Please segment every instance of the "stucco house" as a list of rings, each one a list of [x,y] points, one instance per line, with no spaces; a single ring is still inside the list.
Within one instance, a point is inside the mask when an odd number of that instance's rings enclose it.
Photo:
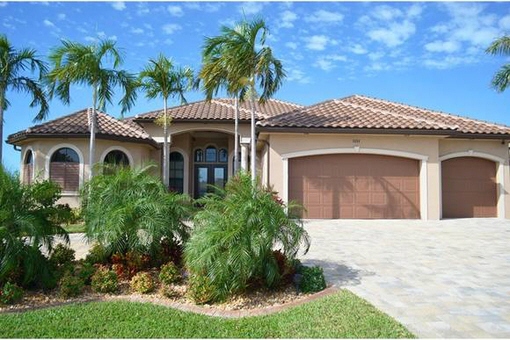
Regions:
[[[285,201],[296,200],[305,205],[307,218],[349,218],[416,219],[435,220],[443,218],[476,217],[510,218],[509,127],[354,94],[346,98],[329,100],[310,106],[303,106],[274,99],[256,107],[258,136],[256,165],[262,182],[273,187]],[[234,127],[234,102],[230,99],[215,99],[209,102],[200,101],[168,109],[173,122],[170,127],[170,185],[172,189],[198,197],[208,192],[208,184],[223,185],[233,173]],[[20,174],[23,181],[29,182],[39,178],[51,178],[63,186],[63,201],[75,206],[78,202],[78,190],[90,172],[88,152],[88,112],[84,110],[9,135],[7,141],[21,150]],[[163,112],[159,110],[120,120],[103,113],[98,113],[95,162],[120,162],[135,167],[151,160],[160,164],[162,157],[163,130],[155,121]],[[249,170],[250,108],[247,102],[240,108],[240,167]]]

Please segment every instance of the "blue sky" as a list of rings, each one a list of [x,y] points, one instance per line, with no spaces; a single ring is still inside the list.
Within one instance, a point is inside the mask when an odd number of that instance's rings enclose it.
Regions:
[[[88,44],[103,38],[114,39],[125,54],[125,69],[134,73],[139,72],[149,59],[163,53],[179,64],[199,69],[204,37],[218,35],[221,25],[231,25],[240,19],[260,16],[266,20],[271,33],[267,41],[283,64],[288,76],[276,98],[306,105],[354,94],[361,94],[489,121],[510,125],[510,92],[499,94],[489,86],[492,76],[509,58],[485,55],[484,50],[495,38],[510,32],[510,3],[408,2],[136,2],[0,2],[0,33],[5,34],[14,46],[35,48],[43,58],[64,38]],[[12,105],[5,115],[4,136],[30,127],[37,110],[28,108],[29,97],[8,92]],[[90,106],[91,90],[74,86],[71,91],[72,101],[71,106],[65,106],[56,100],[52,101],[49,120]],[[159,100],[148,101],[140,94],[136,106],[127,116],[163,107]],[[19,168],[19,153],[4,142],[4,163],[11,171]],[[188,101],[202,100],[203,96],[199,91],[187,94]],[[119,108],[111,106],[106,110],[113,116],[119,116]]]

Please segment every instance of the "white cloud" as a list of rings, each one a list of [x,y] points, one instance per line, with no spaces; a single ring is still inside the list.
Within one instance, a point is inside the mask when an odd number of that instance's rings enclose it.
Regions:
[[[176,32],[177,31],[183,29],[181,28],[183,27],[178,24],[165,24],[162,28],[165,34],[169,34],[170,35]]]
[[[3,7],[7,6],[7,2],[0,2],[0,7]]]
[[[297,49],[298,45],[297,43],[293,42],[287,42],[286,44],[285,42],[285,46],[289,48],[294,50]]]
[[[473,63],[479,60],[475,57],[464,57],[452,56],[448,56],[445,58],[441,58],[440,60],[430,59],[425,59],[423,63],[426,67],[430,68],[439,69],[445,69],[454,67],[463,64],[468,64]]]
[[[302,84],[308,84],[312,81],[311,80],[308,76],[306,76],[304,72],[298,69],[293,68],[289,70],[288,69],[287,77],[287,81],[296,82]]]
[[[66,14],[64,13],[59,13],[57,16],[58,19],[61,20],[65,20],[66,18]]]
[[[379,28],[371,30],[367,33],[368,37],[373,40],[384,44],[388,47],[392,48],[398,46],[402,44],[411,36],[416,32],[415,24],[405,19],[402,23],[392,23],[386,28]]]
[[[146,15],[150,13],[150,9],[149,9],[147,4],[142,2],[137,4],[137,14],[138,16],[142,16]]]
[[[305,17],[305,21],[309,22],[330,23],[335,23],[342,22],[344,17],[344,15],[338,12],[334,12],[323,10],[317,10],[319,11],[315,11],[312,15]]]
[[[192,2],[188,2],[184,4],[185,7],[189,9],[202,11],[209,12],[215,12],[219,11],[224,4],[222,3],[204,3]]]
[[[420,4],[416,3],[412,5],[411,5],[407,11],[407,16],[411,18],[418,17],[420,16],[423,10],[423,6]]]
[[[125,3],[122,1],[116,1],[111,4],[111,5],[114,9],[119,11],[123,11],[126,7]]]
[[[184,15],[184,13],[181,7],[179,6],[174,5],[170,5],[167,7],[167,11],[173,16],[180,17]]]
[[[144,30],[140,28],[131,28],[131,33],[136,34],[143,34],[144,32]]]
[[[240,5],[239,5],[238,9],[239,13],[249,15],[253,15],[259,13],[263,8],[265,4],[258,2],[252,1],[254,2],[245,2]]]
[[[280,22],[279,27],[287,28],[291,28],[295,26],[294,25],[293,23],[298,17],[294,12],[287,10],[283,12],[280,18]]]
[[[346,62],[347,60],[346,56],[340,55],[328,55],[326,56],[322,56],[318,58],[314,64],[314,66],[319,68],[325,71],[329,71],[337,66],[334,62],[337,61]]]
[[[437,40],[432,42],[425,45],[425,49],[430,52],[441,52],[452,53],[457,51],[461,48],[461,44],[459,42],[455,41],[443,41]]]
[[[378,51],[380,52],[373,52],[368,54],[368,58],[373,61],[379,60],[385,56],[385,53]]]
[[[403,14],[401,10],[397,8],[386,5],[382,5],[374,8],[374,9],[371,13],[371,15],[379,20],[384,21],[391,21],[395,19],[403,16]]]
[[[329,38],[323,35],[316,35],[309,37],[305,37],[304,39],[306,42],[306,47],[311,50],[315,50],[320,51],[325,49],[327,44],[330,40]]]
[[[44,21],[43,19],[43,24],[48,27],[55,27],[54,23],[47,19],[45,19]]]
[[[363,70],[366,72],[374,72],[390,70],[390,65],[380,62],[375,62],[371,64],[364,67]]]
[[[364,47],[359,44],[354,44],[348,48],[349,51],[355,54],[360,54],[358,55],[365,54],[368,52]]]
[[[503,30],[510,30],[510,15],[509,15],[502,17],[499,21],[499,27]]]

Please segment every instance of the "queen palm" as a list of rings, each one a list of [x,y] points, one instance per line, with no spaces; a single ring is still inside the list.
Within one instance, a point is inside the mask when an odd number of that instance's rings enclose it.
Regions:
[[[210,57],[205,59],[205,65],[202,73],[206,94],[213,93],[220,87],[224,87],[230,95],[237,94],[237,98],[244,100],[245,95],[249,95],[251,106],[251,177],[254,182],[256,178],[256,169],[255,165],[256,155],[255,114],[255,103],[257,87],[260,91],[259,102],[263,103],[274,95],[280,87],[285,76],[281,61],[275,58],[271,48],[265,45],[265,41],[268,30],[265,23],[262,19],[255,19],[251,22],[243,21],[237,24],[232,28],[225,26],[221,27],[221,35],[207,39],[203,55]],[[208,67],[208,63],[214,65]]]
[[[510,63],[502,66],[500,70],[495,74],[492,80],[492,86],[499,92],[505,91],[508,86],[510,82]],[[486,53],[494,55],[503,55],[510,56],[510,36],[503,36],[493,41],[491,45],[486,49]]]
[[[0,35],[0,164],[2,163],[4,111],[11,105],[7,98],[7,91],[24,92],[32,96],[32,100],[29,106],[32,107],[40,106],[40,110],[33,120],[38,121],[43,120],[47,116],[49,108],[43,88],[40,86],[39,81],[47,70],[47,66],[42,60],[37,58],[35,50],[26,48],[18,50],[13,47],[5,35]],[[35,80],[24,73],[28,70],[32,73],[39,72],[39,79]]]
[[[125,94],[120,101],[121,109],[121,115],[130,110],[136,99],[136,81],[133,75],[123,70],[117,69],[123,64],[123,58],[116,46],[116,42],[109,40],[101,40],[97,44],[87,45],[62,39],[62,45],[52,50],[49,57],[53,67],[46,77],[50,90],[49,94],[52,99],[55,94],[63,103],[68,105],[71,101],[70,88],[72,84],[86,85],[92,87],[92,107],[89,111],[90,136],[89,157],[90,172],[89,173],[89,180],[92,176],[95,150],[96,118],[96,109],[105,110],[106,104],[111,104],[114,94],[114,87],[120,87]],[[112,68],[107,68],[105,64],[111,57]]]
[[[179,68],[175,68],[171,60],[160,54],[157,59],[150,59],[148,64],[139,75],[140,86],[144,90],[148,99],[153,99],[160,97],[163,99],[164,111],[162,122],[164,134],[163,159],[163,182],[167,188],[169,186],[168,155],[168,128],[170,121],[167,112],[168,99],[172,97],[178,97],[181,105],[187,102],[184,96],[185,92],[192,89],[194,85],[194,76],[193,71],[190,67]]]

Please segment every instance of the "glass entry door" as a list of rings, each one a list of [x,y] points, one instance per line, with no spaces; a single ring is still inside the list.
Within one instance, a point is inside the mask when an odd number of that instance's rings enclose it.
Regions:
[[[214,187],[224,188],[227,181],[227,165],[219,164],[202,164],[198,165],[195,165],[195,177],[194,194],[195,198],[199,198],[203,196],[207,193],[214,192]]]

